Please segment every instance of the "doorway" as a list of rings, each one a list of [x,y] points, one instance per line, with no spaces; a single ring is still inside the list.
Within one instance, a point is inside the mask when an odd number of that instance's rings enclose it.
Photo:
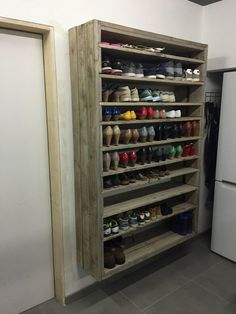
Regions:
[[[61,245],[57,245],[62,236],[61,224],[60,169],[58,123],[53,52],[53,33],[51,27],[8,19],[0,18],[0,41],[1,45],[0,54],[0,169],[0,291],[0,312],[6,314],[18,313],[47,300],[57,295],[58,300],[63,304],[63,285],[62,266],[63,262]]]

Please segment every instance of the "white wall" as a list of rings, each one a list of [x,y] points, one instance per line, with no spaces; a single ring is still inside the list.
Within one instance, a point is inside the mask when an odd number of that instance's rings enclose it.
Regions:
[[[214,70],[234,68],[236,67],[236,42],[235,38],[236,20],[235,16],[236,8],[236,0],[224,0],[214,4],[204,7],[203,12],[203,26],[202,28],[203,32],[202,36],[203,42],[206,42],[209,46],[209,51],[208,70]]]
[[[146,0],[145,2],[138,0],[120,0],[118,3],[110,0],[100,0],[102,1],[90,0],[85,1],[79,0],[73,0],[69,1],[61,0],[30,0],[21,0],[20,2],[16,0],[12,0],[1,5],[0,16],[20,19],[52,25],[55,26],[56,46],[57,73],[59,100],[62,166],[64,221],[65,268],[66,288],[66,296],[79,290],[93,281],[89,276],[85,276],[82,271],[78,269],[76,260],[75,226],[73,174],[72,127],[70,85],[69,64],[68,37],[67,30],[72,27],[80,24],[92,19],[98,19],[116,23],[173,36],[196,41],[201,41],[202,7],[185,0]]]

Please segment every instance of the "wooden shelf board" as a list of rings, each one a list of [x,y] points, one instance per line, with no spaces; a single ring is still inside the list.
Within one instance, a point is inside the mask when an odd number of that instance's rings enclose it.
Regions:
[[[124,251],[126,258],[126,262],[122,265],[118,265],[112,269],[104,269],[104,278],[107,278],[128,268],[149,258],[159,254],[177,245],[189,240],[197,234],[194,233],[184,236],[175,233],[170,231],[163,234],[153,238],[140,244],[140,243]]]
[[[203,104],[204,103],[196,102],[197,103],[189,102],[171,102],[173,103],[165,102],[100,102],[100,105],[103,106],[107,106],[111,107],[116,106],[122,107],[121,106],[127,107],[132,106],[132,107],[141,106],[150,106],[154,107],[159,106],[167,106],[171,107],[176,106],[180,107],[185,106],[202,106]]]
[[[99,74],[100,76],[100,78],[114,81],[121,82],[127,82],[131,84],[133,82],[145,83],[149,83],[157,85],[165,85],[184,86],[201,86],[205,83],[202,81],[198,82],[188,81],[183,80],[183,81],[170,80],[166,79],[154,79],[143,77],[145,78],[134,77],[120,76],[116,75],[104,74]]]
[[[110,170],[107,172],[103,172],[103,177],[105,177],[109,176],[123,173],[136,171],[140,171],[156,167],[166,165],[182,162],[187,161],[194,160],[199,158],[199,156],[195,155],[193,156],[183,157],[171,159],[168,159],[164,161],[147,163],[143,165],[137,163],[134,167],[130,166],[129,166],[126,168],[119,167],[117,170]]]
[[[104,237],[103,240],[105,242],[120,236],[125,236],[128,234],[130,234],[144,230],[148,227],[155,224],[175,216],[188,211],[196,209],[197,206],[193,204],[188,203],[184,202],[186,203],[181,203],[172,207],[173,211],[173,213],[169,215],[164,216],[160,216],[157,218],[153,220],[151,220],[143,225],[138,225],[138,227],[134,228],[130,227],[129,229],[124,231],[120,229],[118,234],[114,234],[108,237]]]
[[[136,182],[125,186],[121,185],[120,186],[115,188],[105,189],[102,192],[103,197],[109,197],[123,193],[124,193],[148,187],[155,185],[157,185],[171,181],[171,179],[177,177],[195,173],[200,171],[198,169],[190,167],[185,167],[183,168],[171,171],[169,175],[162,177],[158,179],[153,178],[146,181],[142,181],[138,180]]]
[[[130,149],[136,149],[141,147],[156,146],[163,145],[167,145],[173,143],[187,142],[199,140],[202,137],[197,136],[193,136],[195,137],[182,137],[180,138],[170,139],[159,141],[145,142],[143,143],[139,142],[136,144],[120,144],[116,146],[114,145],[108,147],[104,146],[100,149],[104,152],[109,151],[125,150]]]
[[[190,58],[178,56],[170,54],[166,54],[161,52],[159,53],[151,52],[135,49],[129,48],[117,47],[99,44],[99,47],[108,52],[115,52],[116,54],[123,55],[130,55],[137,56],[145,60],[145,59],[158,60],[169,60],[169,59],[182,62],[184,64],[202,64],[206,63],[202,60],[194,58]]]
[[[124,212],[144,206],[162,201],[177,196],[191,192],[195,191],[199,188],[198,187],[185,184],[175,187],[171,188],[144,196],[138,197],[135,199],[133,199],[125,201],[104,207],[104,212],[103,216],[104,218],[108,217]]]
[[[100,124],[105,126],[108,125],[114,125],[139,124],[146,124],[163,123],[176,122],[195,121],[200,121],[201,119],[201,117],[183,117],[179,118],[175,118],[157,119],[152,119],[136,120],[132,120],[128,121],[124,120],[112,121],[101,121]]]

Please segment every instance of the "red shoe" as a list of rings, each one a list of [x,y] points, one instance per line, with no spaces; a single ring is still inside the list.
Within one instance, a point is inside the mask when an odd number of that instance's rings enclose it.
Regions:
[[[140,120],[146,119],[148,112],[147,113],[147,108],[145,107],[141,107],[140,111],[137,113],[137,117],[138,116]]]
[[[153,119],[154,115],[154,111],[152,107],[149,107],[147,111],[147,118],[149,119]]]
[[[129,159],[131,166],[134,166],[137,160],[137,155],[135,151],[133,151],[129,153]]]
[[[191,156],[196,155],[196,150],[194,146],[193,147],[193,143],[188,144],[190,145],[190,150],[189,155]]]
[[[182,156],[183,157],[185,157],[190,156],[191,146],[191,144],[188,144],[184,145]]]

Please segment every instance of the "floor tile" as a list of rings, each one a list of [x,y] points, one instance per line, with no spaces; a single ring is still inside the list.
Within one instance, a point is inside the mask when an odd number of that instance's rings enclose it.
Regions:
[[[236,313],[231,311],[230,307],[228,302],[221,299],[208,292],[192,282],[188,283],[188,284],[156,303],[145,311],[145,313],[150,314],[213,314],[231,314]]]
[[[179,272],[187,278],[191,279],[195,277],[208,269],[214,265],[215,265],[223,261],[224,259],[218,255],[210,251],[208,247],[206,245],[205,247],[200,243],[197,240],[195,244],[194,242],[192,245],[184,256],[175,261],[171,264],[174,270],[178,271]]]
[[[225,261],[212,267],[207,271],[202,274],[195,279],[196,282],[207,289],[231,302],[236,304],[236,263],[225,260]]]
[[[119,314],[121,313],[126,314],[141,314],[142,312],[125,298],[121,293],[117,293],[109,295],[107,295],[104,291],[99,290],[77,301],[72,303],[66,307],[66,314],[102,314],[106,313]],[[47,314],[51,314],[49,311]]]
[[[19,313],[22,314],[45,314],[43,312],[39,307],[39,306],[32,308],[26,311]]]
[[[160,298],[186,283],[186,279],[181,274],[174,271],[168,266],[157,270],[146,276],[142,277],[137,280],[131,277],[124,278],[123,281],[118,284],[120,291],[132,302],[142,309],[146,307]]]

